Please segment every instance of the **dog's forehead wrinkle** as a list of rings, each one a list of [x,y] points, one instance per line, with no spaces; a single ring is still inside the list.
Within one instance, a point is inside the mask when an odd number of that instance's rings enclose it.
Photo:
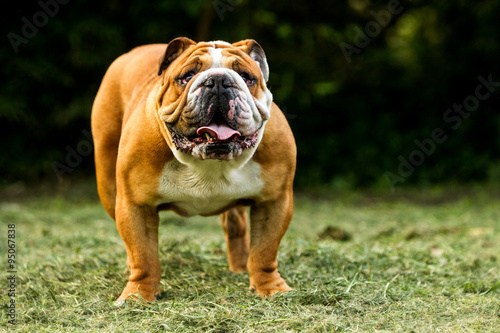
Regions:
[[[229,43],[221,40],[218,40],[209,42],[208,43],[213,45],[215,49],[217,46],[217,44],[222,45],[229,46],[233,46]]]

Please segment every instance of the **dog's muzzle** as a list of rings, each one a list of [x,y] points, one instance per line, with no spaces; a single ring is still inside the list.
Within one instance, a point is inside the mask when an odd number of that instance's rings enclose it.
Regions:
[[[198,159],[209,159],[230,160],[242,154],[243,150],[255,147],[259,131],[244,136],[239,129],[241,120],[248,108],[248,104],[244,99],[244,94],[232,77],[226,74],[213,74],[207,76],[205,80],[195,88],[194,99],[194,110],[187,110],[197,121],[195,135],[183,135],[171,127],[173,142],[178,150],[191,154]]]

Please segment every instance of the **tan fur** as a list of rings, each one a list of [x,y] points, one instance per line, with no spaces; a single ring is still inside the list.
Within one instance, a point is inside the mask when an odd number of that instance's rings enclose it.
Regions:
[[[158,211],[163,209],[180,210],[172,203],[158,204],[162,196],[158,191],[160,178],[166,164],[174,159],[170,134],[164,125],[158,121],[156,98],[156,93],[163,82],[165,75],[158,76],[158,61],[165,52],[167,44],[156,44],[139,47],[115,60],[106,73],[93,105],[92,116],[92,129],[95,145],[96,172],[99,196],[106,211],[116,221],[118,230],[125,244],[127,252],[127,263],[130,270],[129,281],[118,300],[140,293],[145,300],[152,301],[159,296],[161,271],[158,255]],[[239,272],[249,269],[250,288],[262,297],[291,290],[278,273],[276,258],[279,244],[292,217],[293,203],[292,185],[295,169],[296,151],[294,139],[284,116],[277,106],[273,104],[270,118],[266,125],[263,137],[252,159],[260,165],[260,178],[264,185],[260,194],[250,197],[238,198],[223,207],[221,218],[227,241],[229,266],[232,271]],[[168,67],[169,74],[181,70],[183,63],[182,56]],[[181,91],[167,90],[164,99],[179,98]],[[248,232],[246,211],[243,205],[251,205],[250,219],[251,233]],[[251,94],[255,96],[261,93],[262,87],[255,87]],[[202,43],[189,47],[188,52],[195,52]],[[242,55],[235,48],[227,46],[238,58]],[[225,61],[235,61],[232,56]],[[243,61],[250,61],[248,56]]]

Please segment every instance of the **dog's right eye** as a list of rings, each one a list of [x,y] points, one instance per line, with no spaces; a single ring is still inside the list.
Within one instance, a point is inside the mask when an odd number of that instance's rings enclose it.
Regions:
[[[187,74],[180,78],[179,79],[179,83],[182,85],[186,85],[195,75],[195,73],[193,72],[188,72]]]

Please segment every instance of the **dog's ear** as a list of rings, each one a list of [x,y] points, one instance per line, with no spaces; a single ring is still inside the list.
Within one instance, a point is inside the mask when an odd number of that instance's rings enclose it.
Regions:
[[[248,39],[232,44],[232,45],[241,49],[246,53],[256,62],[260,69],[264,79],[267,82],[269,78],[269,69],[264,51],[262,47],[253,39]]]
[[[197,43],[192,40],[185,37],[180,37],[171,41],[168,45],[164,55],[160,58],[159,62],[159,66],[158,75],[160,76],[164,70],[168,67],[168,65],[178,57],[190,46]]]

